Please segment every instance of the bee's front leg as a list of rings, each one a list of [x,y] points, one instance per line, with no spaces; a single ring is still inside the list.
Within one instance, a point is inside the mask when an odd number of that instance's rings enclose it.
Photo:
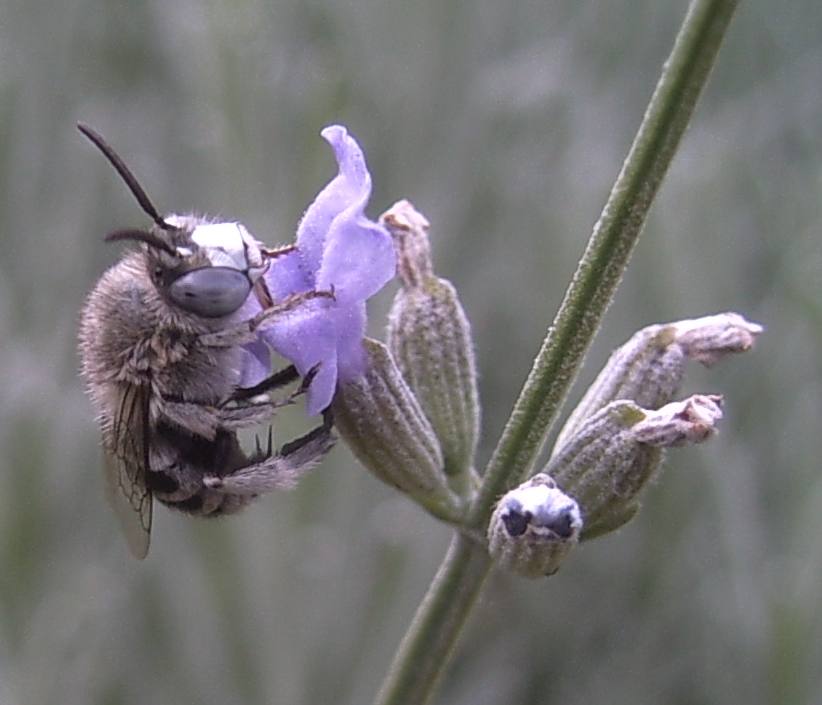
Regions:
[[[299,373],[293,364],[274,373],[257,384],[251,387],[239,387],[234,391],[222,406],[227,407],[240,406],[245,403],[256,398],[265,396],[270,391],[285,386],[299,378]],[[320,368],[320,363],[309,369],[303,378],[300,385],[289,397],[286,403],[306,392]]]
[[[289,384],[299,378],[299,374],[294,364],[279,370],[257,384],[251,387],[240,387],[235,390],[229,398],[229,402],[250,399],[256,396]],[[306,389],[311,380],[315,375],[319,367],[317,366],[309,371],[300,387],[300,393]]]
[[[236,430],[265,422],[272,417],[278,408],[292,404],[301,395],[305,393],[319,369],[319,364],[309,370],[295,390],[285,398],[280,400],[273,400],[268,396],[268,392],[286,385],[299,378],[296,368],[292,365],[273,374],[253,387],[239,388],[223,403],[218,407],[223,426],[229,430]]]
[[[224,476],[208,475],[203,478],[203,484],[208,488],[223,494],[249,496],[293,487],[301,476],[317,464],[333,446],[336,440],[331,430],[333,424],[330,412],[325,412],[323,424],[301,437],[283,446],[277,454],[272,453],[270,446],[267,452],[258,451],[250,464],[239,468]]]
[[[295,309],[307,301],[317,298],[334,298],[334,293],[330,291],[308,291],[289,296],[281,302],[263,310],[251,318],[220,331],[203,334],[197,337],[197,341],[201,346],[221,348],[247,344],[257,340],[258,330],[271,318]]]

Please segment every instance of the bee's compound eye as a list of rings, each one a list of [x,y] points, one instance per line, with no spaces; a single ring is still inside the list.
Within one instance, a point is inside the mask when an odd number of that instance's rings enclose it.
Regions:
[[[214,318],[227,315],[237,310],[244,302],[250,293],[251,285],[245,273],[228,267],[207,267],[187,272],[176,279],[168,286],[168,296],[180,308],[203,317]]]

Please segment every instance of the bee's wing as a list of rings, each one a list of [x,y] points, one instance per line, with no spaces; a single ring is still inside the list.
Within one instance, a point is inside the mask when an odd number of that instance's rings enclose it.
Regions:
[[[117,405],[117,409],[104,443],[105,453],[104,467],[106,494],[119,519],[132,554],[140,560],[148,554],[152,517],[152,495],[146,483],[149,459],[149,406],[150,390],[149,386],[123,385]]]

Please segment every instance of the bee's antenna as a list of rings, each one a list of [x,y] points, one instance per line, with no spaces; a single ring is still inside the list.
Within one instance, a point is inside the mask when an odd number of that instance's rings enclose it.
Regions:
[[[131,171],[119,156],[100,134],[84,123],[78,123],[77,127],[103,154],[112,165],[124,181],[146,214],[150,216],[157,226],[164,230],[175,230],[175,227],[165,222]]]
[[[133,240],[142,242],[157,249],[164,251],[173,256],[178,254],[171,245],[156,235],[147,231],[136,229],[121,229],[107,234],[104,238],[106,242],[111,242],[127,240]]]

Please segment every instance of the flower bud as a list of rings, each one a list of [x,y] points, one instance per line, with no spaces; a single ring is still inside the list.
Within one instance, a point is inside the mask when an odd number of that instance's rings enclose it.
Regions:
[[[662,463],[664,448],[702,442],[715,433],[717,423],[722,418],[721,397],[713,395],[695,395],[685,400],[668,404],[657,410],[643,409],[632,401],[622,400],[611,402],[588,418],[551,459],[544,471],[554,477],[561,488],[579,502],[585,524],[581,539],[588,539],[614,530],[632,518],[639,508],[639,495],[656,473]]]
[[[446,280],[437,277],[433,274],[428,236],[429,222],[407,201],[400,201],[382,216],[381,222],[393,236],[398,258],[398,273],[402,285],[396,296],[389,318],[388,345],[402,374],[419,401],[440,443],[447,474],[455,491],[464,494],[473,488],[473,461],[477,443],[479,423],[479,409],[476,368],[470,326],[454,287]]]
[[[716,425],[722,418],[722,406],[723,400],[720,395],[694,395],[682,401],[669,403],[657,410],[647,412],[646,417],[630,429],[636,442],[661,447],[671,447],[685,445],[691,443],[702,443],[716,433]]]
[[[540,577],[555,573],[564,558],[578,541],[582,523],[579,508],[576,501],[561,491],[554,480],[548,475],[540,473],[503,496],[498,503],[491,518],[488,533],[489,551],[493,559],[502,567],[527,577]]]
[[[439,443],[415,396],[404,380],[387,348],[378,341],[366,338],[363,342],[367,368],[362,376],[340,384],[332,405],[335,423],[341,435],[361,463],[381,480],[410,495],[435,515],[450,521],[457,521],[461,513],[460,499],[449,489],[443,466],[443,458]]]
[[[688,319],[669,324],[674,328],[676,341],[683,349],[687,357],[698,361],[707,367],[711,366],[729,354],[747,351],[752,347],[757,337],[763,330],[763,326],[748,321],[740,315],[732,312],[727,312],[694,319]]]
[[[656,409],[671,401],[680,388],[687,360],[694,359],[707,366],[714,364],[730,353],[744,352],[751,348],[762,327],[748,321],[738,314],[729,312],[699,318],[649,326],[639,331],[613,353],[603,369],[572,413],[557,438],[554,448],[555,455],[586,419],[611,402],[620,399],[629,400],[646,409]]]

